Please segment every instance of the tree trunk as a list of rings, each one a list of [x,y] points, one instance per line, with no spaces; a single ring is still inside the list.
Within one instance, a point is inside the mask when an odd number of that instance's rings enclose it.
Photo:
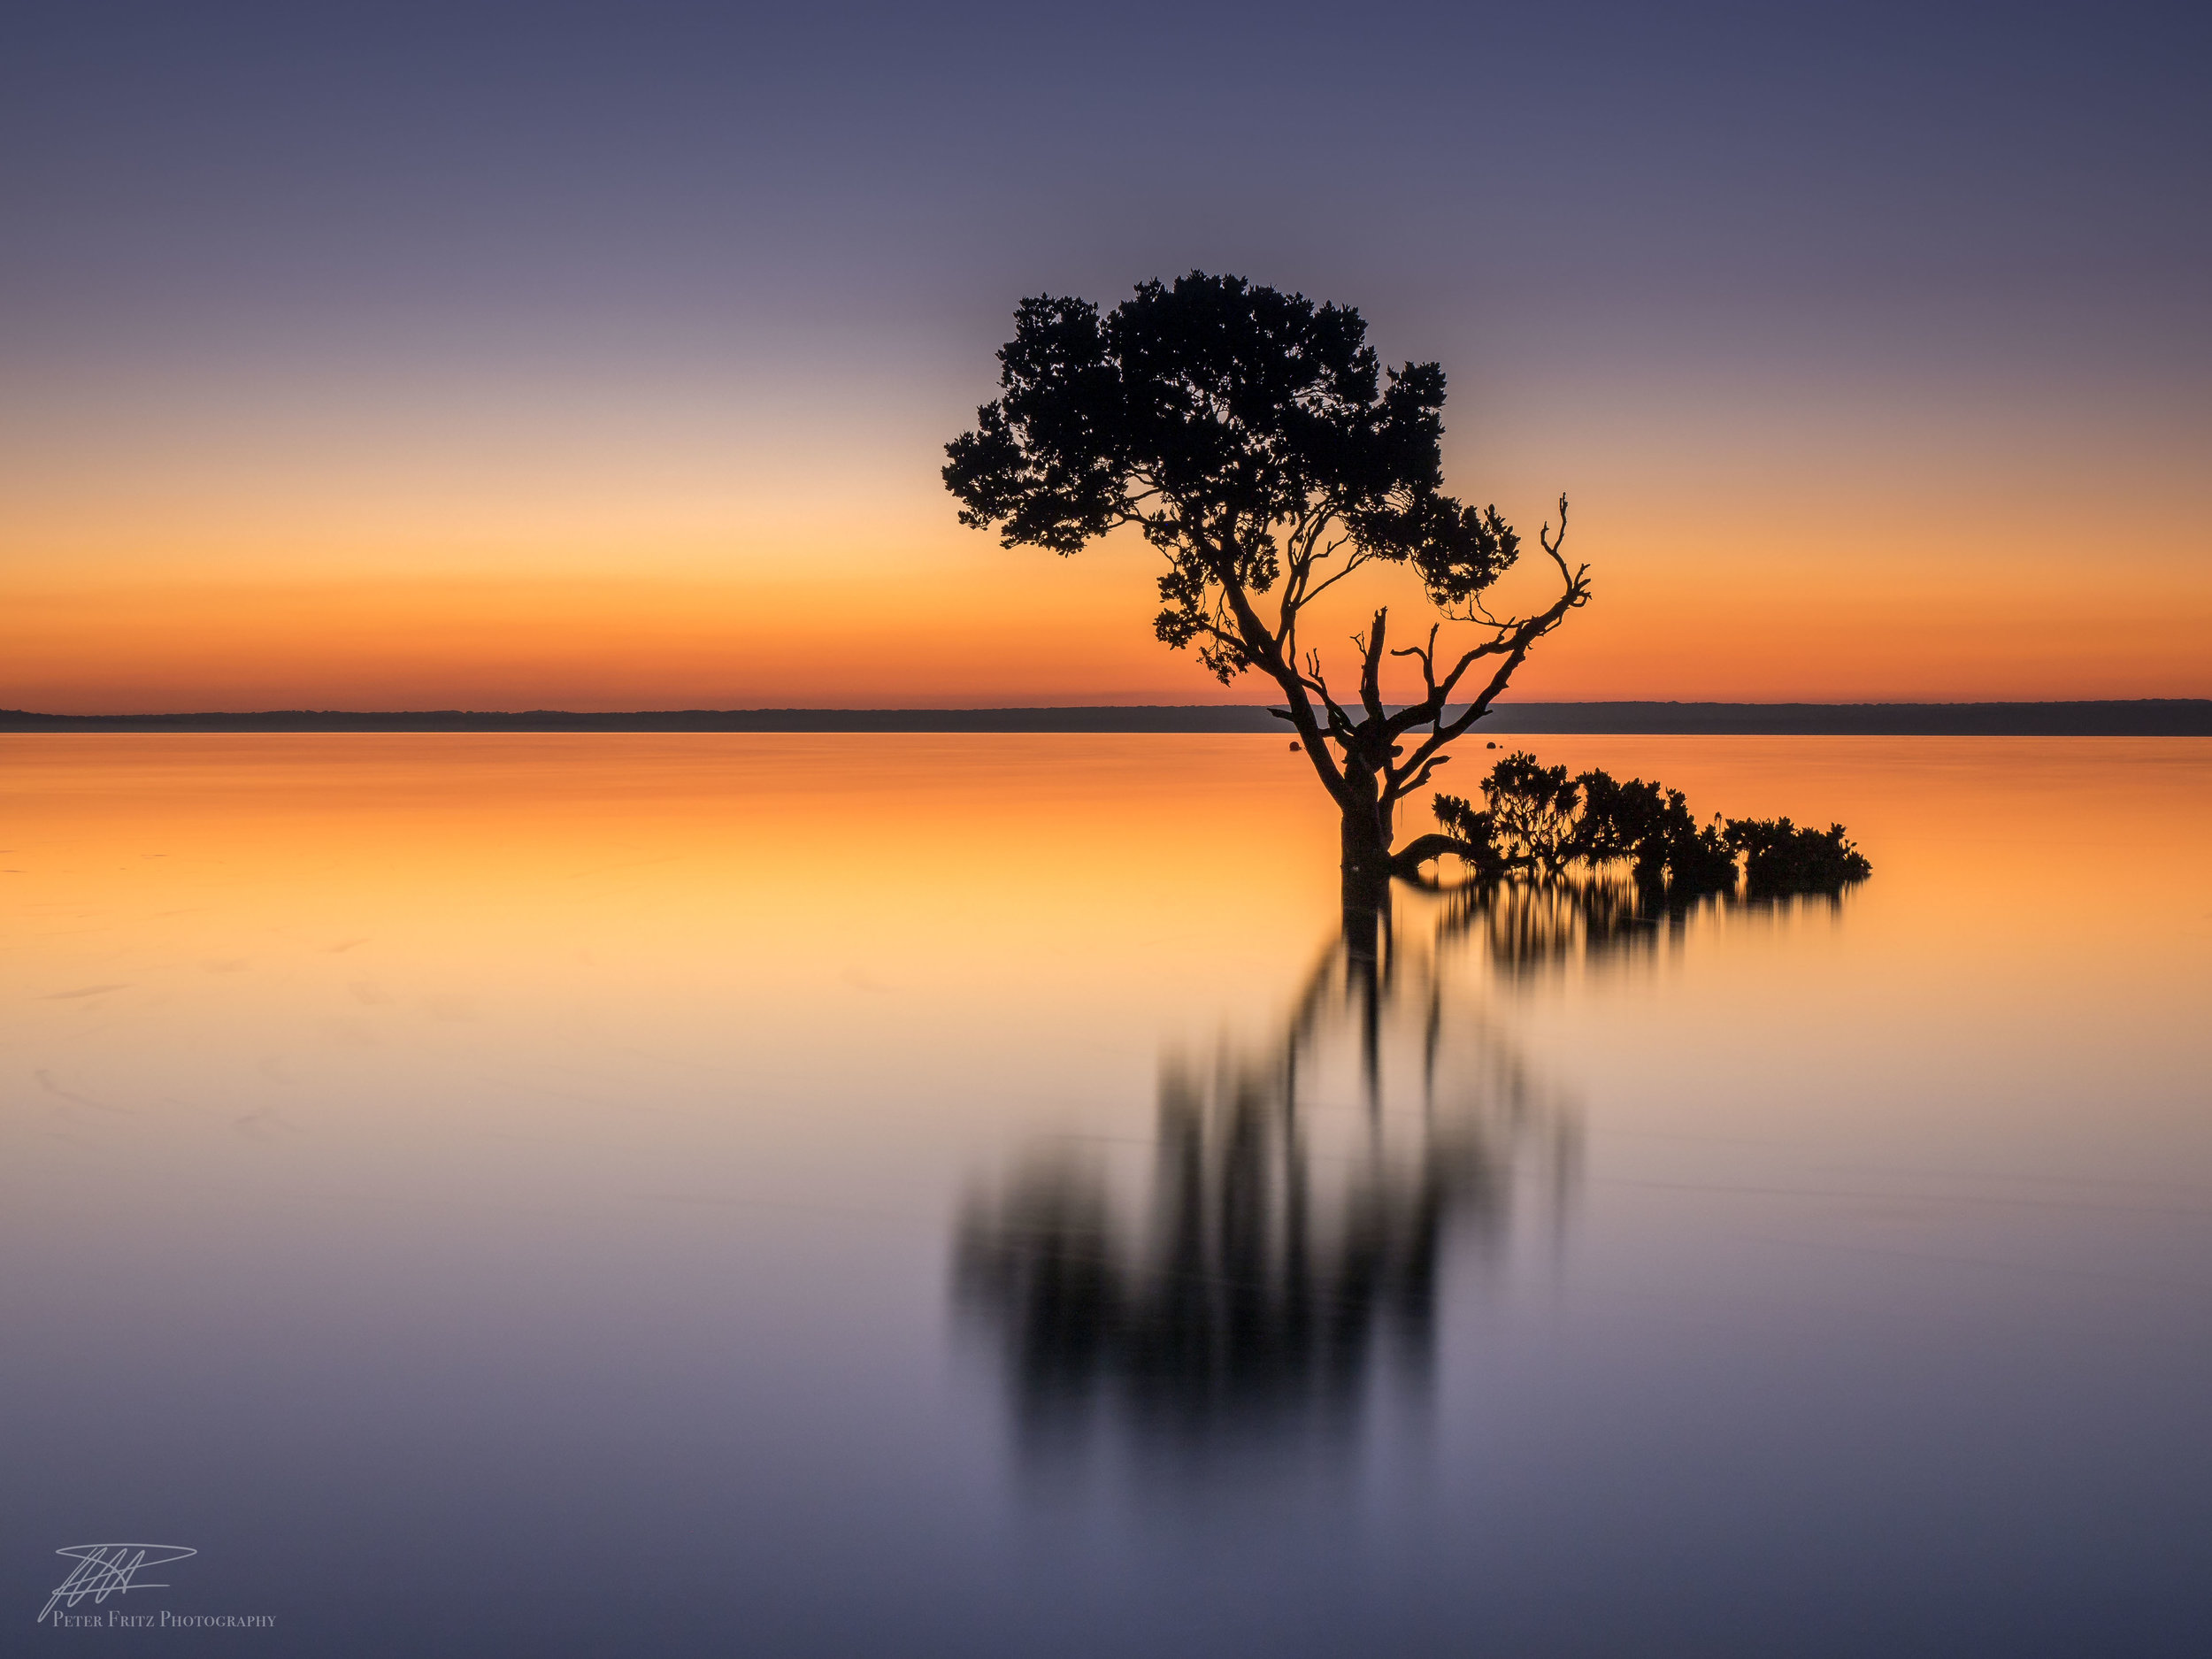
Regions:
[[[1341,820],[1341,866],[1345,903],[1348,913],[1356,908],[1376,911],[1386,908],[1393,870],[1387,810],[1370,803],[1346,807]]]
[[[1480,873],[1495,878],[1503,869],[1494,849],[1449,834],[1432,833],[1418,836],[1396,851],[1391,861],[1394,873],[1409,879],[1416,876],[1422,864],[1448,853],[1457,855]]]

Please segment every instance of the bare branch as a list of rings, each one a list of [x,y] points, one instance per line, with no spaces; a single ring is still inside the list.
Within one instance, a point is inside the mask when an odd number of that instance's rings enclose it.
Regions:
[[[1443,758],[1440,751],[1484,716],[1537,641],[1555,628],[1570,611],[1587,603],[1589,593],[1586,565],[1570,571],[1556,552],[1558,541],[1547,535],[1546,543],[1566,580],[1563,593],[1548,610],[1518,624],[1509,634],[1470,651],[1443,683],[1432,710],[1423,706],[1407,729],[1424,717],[1431,721],[1431,733],[1397,766],[1390,768],[1386,794],[1393,802],[1418,785],[1427,768]],[[1476,660],[1497,654],[1503,657],[1483,691],[1450,720],[1444,720],[1442,698]]]
[[[1375,556],[1365,549],[1356,547],[1344,565],[1303,596],[1302,603],[1309,603],[1328,588],[1373,560]],[[1341,543],[1333,543],[1331,551]]]
[[[1415,657],[1420,661],[1429,701],[1436,699],[1439,690],[1433,672],[1433,656],[1436,641],[1440,624],[1432,626],[1427,643],[1393,650],[1390,655],[1394,657]]]
[[[1309,651],[1302,683],[1319,695],[1325,703],[1332,733],[1348,748],[1355,728],[1348,712],[1329,691],[1325,684],[1317,652]]]
[[[1360,686],[1361,703],[1371,720],[1379,728],[1388,718],[1381,696],[1379,683],[1379,670],[1386,646],[1386,609],[1377,609],[1371,625],[1371,636],[1364,641]]]

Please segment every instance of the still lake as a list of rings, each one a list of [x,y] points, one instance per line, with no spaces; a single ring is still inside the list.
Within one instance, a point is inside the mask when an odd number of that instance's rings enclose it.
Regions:
[[[85,736],[0,737],[0,1617],[40,1646],[265,1655],[2177,1654],[2205,1652],[2212,1601],[2212,741],[1518,738],[1544,760],[1664,779],[1704,812],[1846,821],[1876,873],[1839,902],[1703,908],[1647,926],[1539,902],[1487,910],[1407,891],[1373,971],[1340,946],[1332,818],[1302,759],[1261,736]],[[35,1628],[73,1545],[128,1539],[196,1549],[94,1611],[274,1615],[273,1630],[206,1634]]]

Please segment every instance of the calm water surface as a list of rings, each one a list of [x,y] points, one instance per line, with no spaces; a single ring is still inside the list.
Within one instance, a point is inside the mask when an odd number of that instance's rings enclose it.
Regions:
[[[273,1654],[2189,1654],[2212,1627],[2211,742],[1544,738],[1541,758],[1664,778],[1704,809],[1849,822],[1878,874],[1839,905],[1707,909],[1650,926],[1546,903],[1486,911],[1408,893],[1371,966],[1338,936],[1331,825],[1302,762],[1259,737],[0,738],[0,1617],[39,1646]],[[193,1547],[119,1611],[275,1615],[274,1631],[220,1636],[35,1628],[69,1545],[115,1539]]]

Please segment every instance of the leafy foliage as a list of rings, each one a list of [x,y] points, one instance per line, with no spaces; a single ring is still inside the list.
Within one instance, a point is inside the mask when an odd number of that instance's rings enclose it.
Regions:
[[[1871,864],[1848,839],[1843,825],[1832,824],[1825,832],[1794,826],[1788,818],[1771,820],[1730,819],[1725,827],[1725,840],[1730,849],[1745,855],[1747,887],[1754,895],[1829,891],[1870,876]]]
[[[1460,796],[1439,794],[1432,802],[1433,815],[1463,855],[1484,872],[1519,872],[1554,877],[1578,863],[1596,866],[1628,862],[1638,886],[1681,895],[1734,889],[1740,854],[1746,856],[1748,891],[1757,895],[1831,892],[1870,875],[1870,865],[1837,825],[1825,833],[1795,828],[1787,818],[1771,821],[1740,819],[1697,824],[1682,792],[1636,778],[1622,783],[1597,768],[1571,779],[1564,766],[1544,767],[1529,753],[1516,750],[1498,761],[1480,786],[1486,806],[1479,810]]]
[[[1478,847],[1494,848],[1490,814],[1474,807],[1463,798],[1440,791],[1432,800],[1434,815],[1448,834]]]
[[[1013,339],[999,351],[1001,396],[979,409],[977,427],[949,442],[943,476],[970,526],[998,526],[1004,546],[1033,545],[1068,555],[1120,525],[1133,524],[1168,558],[1155,632],[1172,648],[1191,646],[1224,684],[1255,663],[1254,641],[1233,612],[1236,599],[1267,593],[1331,535],[1346,547],[1346,566],[1375,559],[1414,566],[1439,606],[1465,605],[1518,557],[1519,537],[1493,508],[1466,507],[1441,493],[1442,369],[1433,362],[1383,369],[1357,311],[1195,271],[1169,285],[1148,281],[1110,313],[1082,299],[1041,296],[1021,302]]]
[[[1532,755],[1517,751],[1498,761],[1480,786],[1492,821],[1492,842],[1507,867],[1536,869],[1555,872],[1576,856],[1580,848],[1582,821],[1578,810],[1582,791],[1578,781],[1570,780],[1564,766],[1540,767]]]

